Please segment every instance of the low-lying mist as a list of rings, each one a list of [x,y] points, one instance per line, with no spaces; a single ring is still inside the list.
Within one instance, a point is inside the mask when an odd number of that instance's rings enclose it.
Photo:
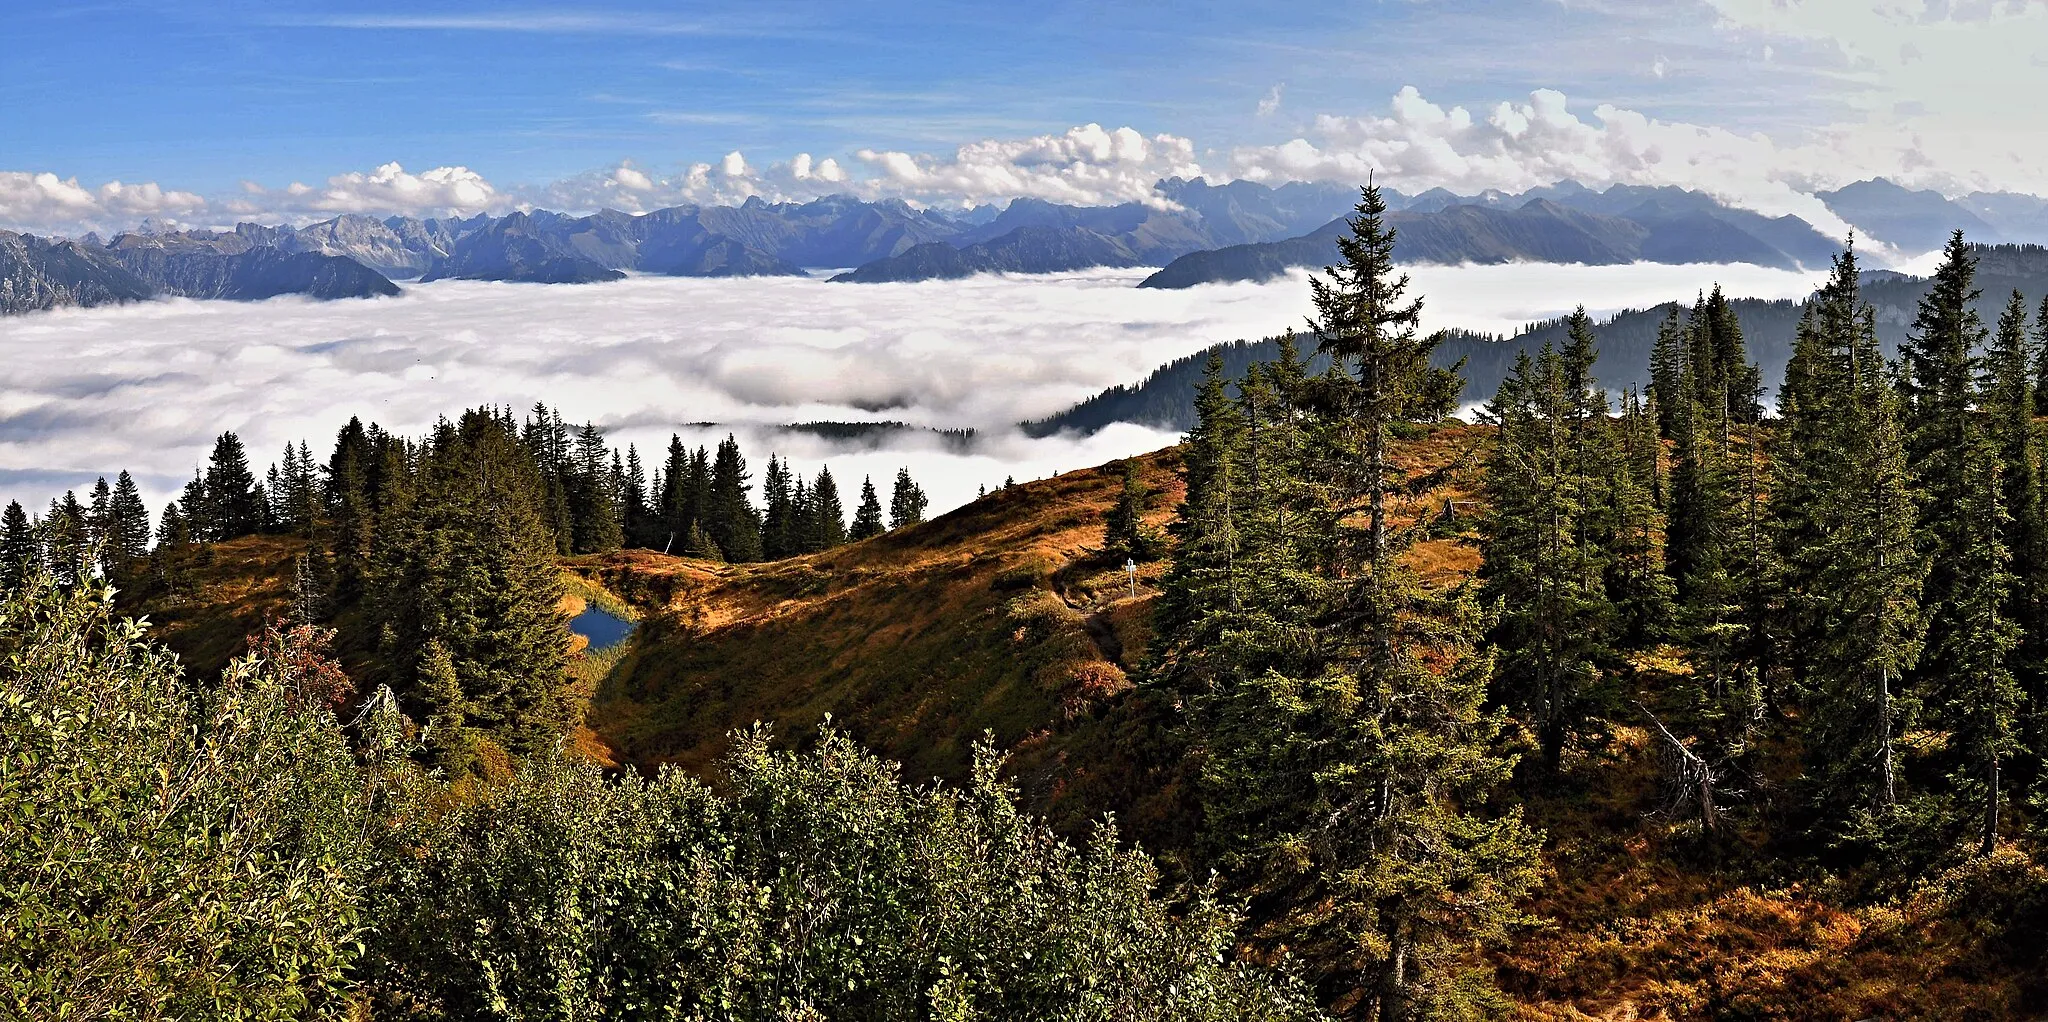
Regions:
[[[85,492],[95,475],[133,471],[154,511],[177,492],[222,429],[241,435],[258,476],[287,443],[305,439],[324,462],[335,430],[353,414],[410,435],[467,406],[552,404],[571,422],[595,421],[656,466],[672,431],[693,446],[734,431],[757,475],[772,451],[792,458],[806,475],[829,461],[851,508],[862,476],[872,474],[885,502],[896,467],[908,465],[942,513],[1009,477],[1027,480],[1169,445],[1175,435],[1124,425],[1087,437],[1024,438],[1012,425],[1056,412],[1109,385],[1139,381],[1155,366],[1218,342],[1301,328],[1310,309],[1305,273],[1266,283],[1160,290],[1133,288],[1143,269],[856,286],[797,278],[707,279],[636,277],[610,284],[544,286],[451,281],[409,286],[396,298],[320,303],[290,297],[252,304],[175,300],[0,319],[0,499],[19,499],[33,511],[70,487]],[[1412,287],[1427,300],[1425,325],[1507,334],[1583,302],[1597,315],[1691,296],[1719,281],[1732,296],[1800,297],[1820,275],[1740,266],[1522,266],[1415,267]],[[977,432],[967,450],[915,429],[851,443],[774,427],[818,420],[891,422]]]

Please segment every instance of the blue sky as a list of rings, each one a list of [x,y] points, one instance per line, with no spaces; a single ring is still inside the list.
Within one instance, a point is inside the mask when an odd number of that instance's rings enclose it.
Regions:
[[[2002,112],[1971,97],[2048,86],[2048,0],[1881,0],[1877,3],[1762,0],[1431,0],[1335,3],[946,2],[675,4],[240,3],[187,1],[48,5],[13,12],[0,85],[0,174],[21,175],[13,191],[0,180],[0,221],[34,226],[159,211],[172,216],[307,215],[386,198],[289,199],[284,189],[397,163],[410,173],[461,166],[489,187],[487,200],[410,190],[424,202],[600,202],[612,194],[547,187],[631,165],[651,186],[625,189],[652,202],[694,197],[687,168],[739,152],[750,170],[702,197],[775,190],[772,167],[801,153],[834,158],[855,180],[880,173],[860,152],[903,152],[927,168],[947,165],[960,145],[1055,137],[1089,123],[1184,141],[1185,158],[1135,160],[1130,175],[1195,164],[1211,176],[1328,177],[1373,164],[1415,187],[1517,185],[1568,174],[1593,180],[1668,180],[1797,208],[1785,195],[1837,183],[1830,176],[1916,173],[1943,190],[2030,186],[2031,143],[1986,148],[1977,138]],[[1559,96],[1573,120],[1609,132],[1605,109],[1645,122],[1620,142],[1562,125],[1567,137],[1428,137],[1429,107],[1488,121],[1503,102],[1555,119],[1535,91]],[[95,205],[22,183],[45,173],[93,194],[115,180],[189,195],[175,202],[128,192]],[[985,173],[973,183],[896,180],[874,186],[929,201],[994,198]],[[1442,143],[1442,160],[1391,158]],[[1098,187],[1103,202],[1130,196]]]

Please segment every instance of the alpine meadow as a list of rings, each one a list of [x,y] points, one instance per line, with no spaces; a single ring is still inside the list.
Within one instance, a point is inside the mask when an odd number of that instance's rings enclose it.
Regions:
[[[117,2],[19,13],[0,81],[0,575],[0,1019],[84,1021],[593,1022],[1397,1022],[2048,1018],[2048,133],[2029,99],[2048,87],[2048,3],[1467,0],[1395,5],[736,5],[700,2],[355,5]]]

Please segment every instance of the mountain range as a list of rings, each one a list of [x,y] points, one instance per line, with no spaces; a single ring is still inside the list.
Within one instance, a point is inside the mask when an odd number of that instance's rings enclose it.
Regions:
[[[1194,426],[1194,393],[1211,353],[1222,357],[1227,378],[1241,378],[1250,364],[1277,358],[1280,342],[1270,339],[1228,342],[1162,365],[1140,383],[1114,386],[1051,417],[1022,424],[1024,432],[1038,437],[1063,432],[1089,434],[1120,421],[1182,432]],[[1434,363],[1446,366],[1464,361],[1464,402],[1482,402],[1490,398],[1522,352],[1565,342],[1567,322],[1561,319],[1536,324],[1509,338],[1448,330],[1433,354]],[[1650,354],[1660,325],[1673,309],[1686,313],[1679,303],[1665,303],[1648,309],[1624,311],[1594,326],[1600,356],[1595,369],[1599,382],[1615,397],[1625,388],[1643,389],[1648,383]],[[2013,291],[2022,294],[2030,311],[2040,309],[2048,293],[2048,248],[2036,245],[1976,245],[1978,297],[1973,308],[1986,324],[1995,323]],[[1788,362],[1803,302],[1735,297],[1731,302],[1743,329],[1749,357],[1759,365],[1766,387],[1775,393]],[[1879,338],[1888,356],[1895,355],[1910,331],[1919,303],[1931,287],[1928,279],[1887,270],[1865,270],[1860,276],[1862,299],[1872,307]],[[1313,337],[1299,338],[1304,357],[1313,355]],[[1311,372],[1327,368],[1327,360],[1310,359]]]
[[[441,219],[347,215],[300,227],[241,224],[230,231],[177,230],[150,225],[114,238],[50,239],[0,232],[0,314],[173,296],[251,300],[292,293],[325,299],[395,294],[398,280],[459,279],[543,283],[614,281],[629,272],[694,277],[801,275],[820,268],[849,268],[831,279],[855,283],[953,278],[984,272],[1043,273],[1102,267],[1164,266],[1142,286],[1179,288],[1214,281],[1257,280],[1328,262],[1357,192],[1347,185],[1295,183],[1280,185],[1167,178],[1149,201],[1078,207],[1028,198],[962,210],[919,209],[900,200],[864,201],[843,194],[801,203],[749,199],[738,206],[677,206],[643,214],[606,210],[581,216],[541,210]],[[1838,243],[1797,216],[1766,217],[1681,188],[1616,185],[1600,191],[1569,182],[1514,194],[1492,191],[1465,197],[1439,188],[1411,196],[1383,189],[1400,235],[1397,257],[1406,262],[1730,262],[1789,268],[1822,266]],[[1931,191],[1910,191],[1880,178],[1818,196],[1865,235],[1910,255],[1936,247],[1958,226],[1978,241],[2048,240],[2048,200],[2011,193],[1979,193],[1953,200]]]

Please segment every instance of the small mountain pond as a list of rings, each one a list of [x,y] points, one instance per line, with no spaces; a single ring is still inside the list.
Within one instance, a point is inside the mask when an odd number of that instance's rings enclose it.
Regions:
[[[594,605],[588,605],[585,610],[570,621],[569,626],[572,631],[588,640],[590,651],[595,652],[608,648],[626,639],[634,629],[634,623],[623,619]]]

